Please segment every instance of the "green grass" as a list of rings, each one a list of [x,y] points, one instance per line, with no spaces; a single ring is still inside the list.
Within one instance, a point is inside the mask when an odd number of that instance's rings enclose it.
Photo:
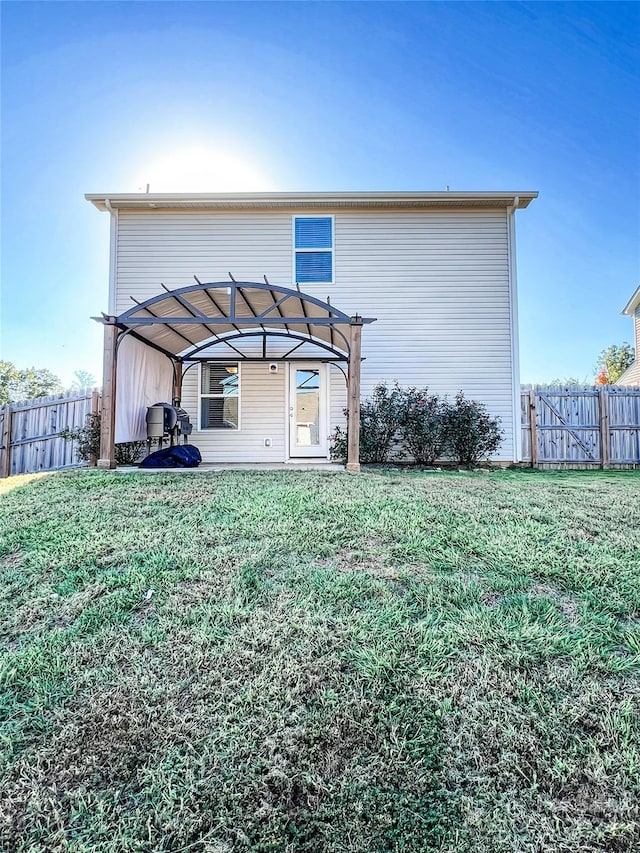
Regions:
[[[48,476],[48,474],[42,473],[34,473],[30,474],[25,474],[14,476],[7,478],[0,479],[0,496],[1,496],[16,488],[43,477]]]
[[[7,491],[0,499],[0,791],[0,849],[10,851],[252,853],[574,853],[640,850],[640,476],[636,473],[403,473],[237,472],[145,476],[79,471],[48,476]]]

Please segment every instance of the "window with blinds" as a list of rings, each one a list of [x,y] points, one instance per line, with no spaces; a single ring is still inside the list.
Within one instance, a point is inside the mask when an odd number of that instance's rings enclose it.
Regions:
[[[299,284],[333,283],[333,217],[296,216],[294,220],[295,281]]]
[[[235,363],[212,363],[201,363],[200,404],[200,429],[239,429],[239,412],[240,382],[239,365]]]

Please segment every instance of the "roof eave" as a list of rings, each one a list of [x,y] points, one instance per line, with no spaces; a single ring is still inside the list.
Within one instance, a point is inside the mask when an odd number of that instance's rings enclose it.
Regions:
[[[85,198],[100,210],[107,210],[106,201],[113,208],[143,209],[148,208],[207,208],[211,209],[246,208],[260,209],[299,208],[431,208],[490,207],[499,208],[512,206],[516,200],[518,209],[525,209],[539,194],[535,191],[480,192],[320,192],[302,193],[298,192],[262,193],[98,193],[85,194]]]
[[[635,313],[636,309],[640,308],[640,287],[639,285],[635,292],[621,313],[625,315],[631,316]]]

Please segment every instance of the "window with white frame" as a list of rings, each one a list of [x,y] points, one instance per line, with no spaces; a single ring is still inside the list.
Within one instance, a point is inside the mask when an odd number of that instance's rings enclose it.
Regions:
[[[315,216],[295,216],[293,220],[294,226],[294,270],[295,282],[299,284],[333,283],[333,250],[334,224],[332,216],[319,217]]]
[[[240,376],[238,363],[227,363],[205,362],[201,364],[200,397],[200,429],[239,429]]]

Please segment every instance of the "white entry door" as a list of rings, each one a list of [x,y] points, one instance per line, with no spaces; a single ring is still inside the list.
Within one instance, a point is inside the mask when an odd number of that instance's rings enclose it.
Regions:
[[[326,366],[318,363],[289,363],[290,386],[289,391],[290,457],[327,457],[328,450],[327,431],[327,407]]]

